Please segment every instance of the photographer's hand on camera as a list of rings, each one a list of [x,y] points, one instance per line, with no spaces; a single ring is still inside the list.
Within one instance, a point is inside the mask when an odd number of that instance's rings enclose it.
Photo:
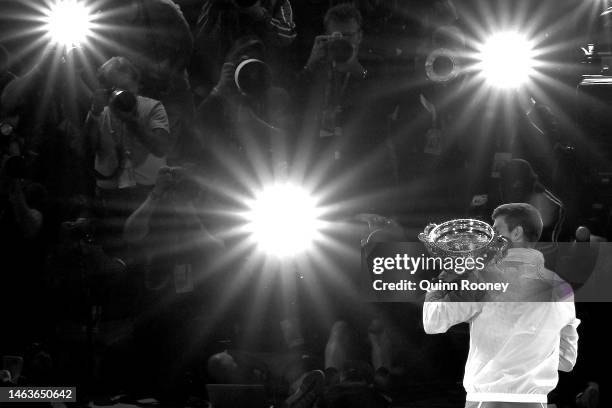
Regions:
[[[236,64],[232,62],[225,62],[222,67],[219,80],[217,84],[213,90],[213,94],[220,96],[227,99],[233,97],[238,96],[238,90],[235,83],[234,77],[236,68]]]
[[[304,68],[305,70],[313,72],[315,71],[325,63],[327,62],[328,53],[327,48],[329,42],[332,37],[328,35],[318,35],[315,39],[309,58]]]
[[[149,232],[149,224],[155,210],[161,201],[172,188],[175,185],[172,168],[165,166],[159,169],[155,185],[153,189],[147,198],[128,218],[125,223],[123,234],[125,241],[132,244],[137,244],[142,242]]]
[[[97,117],[103,112],[104,108],[108,105],[109,91],[106,89],[98,89],[93,92],[92,99],[90,110],[91,114]]]
[[[137,107],[136,107],[131,111],[127,112],[111,108],[114,117],[116,118],[124,124],[129,132],[135,135],[143,145],[147,147],[152,154],[157,157],[163,157],[170,151],[172,144],[166,131],[162,129],[150,129],[139,119]]]
[[[13,113],[28,100],[29,97],[45,87],[44,81],[52,70],[61,63],[61,53],[55,46],[45,51],[40,61],[29,72],[22,76],[15,78],[7,84],[0,96],[2,97],[0,104],[3,113]]]

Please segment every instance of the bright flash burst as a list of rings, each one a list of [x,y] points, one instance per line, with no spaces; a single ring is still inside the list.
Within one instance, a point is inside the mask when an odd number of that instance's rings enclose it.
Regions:
[[[47,13],[46,20],[46,30],[52,41],[65,47],[80,46],[88,37],[91,33],[92,25],[92,17],[87,7],[76,0],[59,0],[53,4]]]
[[[532,45],[524,36],[514,32],[504,32],[493,35],[480,49],[479,58],[480,61],[479,68],[489,84],[497,88],[507,89],[516,88],[525,83],[533,73],[534,63],[534,53]]]
[[[288,256],[295,255],[308,249],[317,238],[320,225],[319,214],[315,199],[303,189],[290,184],[278,184],[270,187],[261,192],[250,204],[250,210],[247,215],[249,223],[247,228],[258,246],[268,254],[279,256]]]

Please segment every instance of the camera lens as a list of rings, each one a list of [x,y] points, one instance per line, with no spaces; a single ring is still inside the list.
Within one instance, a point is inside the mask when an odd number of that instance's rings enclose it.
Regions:
[[[330,41],[328,47],[329,53],[332,60],[337,63],[345,63],[350,59],[353,54],[353,46],[350,41],[343,38],[337,38],[334,36]]]
[[[452,73],[453,69],[454,69],[454,65],[453,61],[449,58],[445,56],[441,56],[436,58],[433,64],[433,69],[436,74],[440,76],[446,76]]]
[[[263,61],[256,59],[246,59],[239,64],[235,72],[235,83],[240,91],[245,94],[255,96],[263,94],[270,87],[271,79],[271,73],[269,68]]]
[[[135,108],[137,104],[137,100],[134,94],[128,91],[124,90],[116,90],[111,93],[109,104],[112,109],[123,112],[128,113],[132,112]]]

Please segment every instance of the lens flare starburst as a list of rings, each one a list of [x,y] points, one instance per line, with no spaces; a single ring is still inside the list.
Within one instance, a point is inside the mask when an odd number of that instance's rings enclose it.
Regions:
[[[88,9],[84,4],[74,0],[59,0],[52,5],[46,14],[46,30],[51,41],[62,46],[67,47],[80,46],[91,35],[92,25],[92,17]]]
[[[518,87],[525,83],[533,73],[534,66],[535,64],[533,46],[525,37],[518,33],[512,32],[503,32],[492,35],[481,47],[479,54],[480,63],[479,68],[482,74],[490,85],[497,88],[506,89],[513,89]]]
[[[256,199],[249,203],[250,211],[246,214],[249,221],[247,228],[257,245],[268,254],[280,256],[289,256],[297,254],[310,248],[317,237],[320,226],[319,211],[316,205],[316,201],[306,190],[291,184],[276,184],[265,189],[257,195]]]

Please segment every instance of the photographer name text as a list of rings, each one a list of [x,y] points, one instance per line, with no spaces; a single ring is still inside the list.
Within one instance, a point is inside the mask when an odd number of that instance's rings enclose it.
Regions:
[[[402,280],[395,282],[386,282],[380,279],[373,281],[372,286],[375,291],[414,291],[418,290],[427,292],[436,291],[489,291],[506,292],[510,284],[505,282],[474,282],[466,279],[450,282],[434,282],[427,280],[421,280],[417,282],[406,280]]]

